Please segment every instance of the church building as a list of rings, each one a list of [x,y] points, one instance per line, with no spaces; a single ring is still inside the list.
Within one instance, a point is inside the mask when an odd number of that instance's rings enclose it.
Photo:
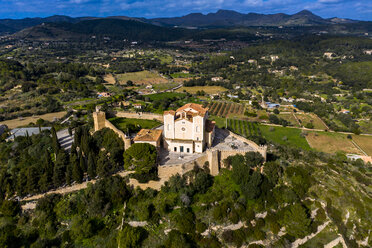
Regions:
[[[163,140],[164,148],[172,152],[186,153],[190,154],[195,153],[202,153],[207,147],[211,147],[214,138],[215,128],[215,122],[208,120],[208,108],[203,108],[201,104],[189,103],[175,111],[173,110],[164,112],[164,123]]]

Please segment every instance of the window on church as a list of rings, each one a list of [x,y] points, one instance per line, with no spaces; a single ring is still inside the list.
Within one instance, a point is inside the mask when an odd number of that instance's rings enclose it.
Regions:
[[[196,126],[196,132],[199,132],[199,126]]]
[[[167,125],[167,129],[169,132],[170,128],[170,124]]]
[[[174,147],[174,152],[177,152],[177,147]]]

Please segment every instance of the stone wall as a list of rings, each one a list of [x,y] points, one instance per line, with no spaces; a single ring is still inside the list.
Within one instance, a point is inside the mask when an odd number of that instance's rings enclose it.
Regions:
[[[267,146],[264,146],[258,145],[254,142],[243,137],[230,131],[225,129],[224,131],[229,133],[232,136],[238,140],[239,140],[246,143],[253,148],[254,148],[255,151],[260,153],[263,157],[266,162],[267,156]],[[247,152],[246,150],[245,152]]]
[[[94,112],[93,114],[94,126],[94,130],[95,132],[104,128],[108,128],[112,130],[123,140],[124,144],[124,148],[125,150],[129,148],[131,145],[131,140],[130,138],[126,138],[126,135],[120,130],[114,126],[111,122],[106,119],[105,114],[104,112]]]
[[[163,115],[151,113],[142,112],[134,113],[136,112],[120,111],[118,112],[116,112],[115,115],[117,117],[131,118],[138,119],[145,119],[152,120],[156,119],[158,121],[163,122]]]

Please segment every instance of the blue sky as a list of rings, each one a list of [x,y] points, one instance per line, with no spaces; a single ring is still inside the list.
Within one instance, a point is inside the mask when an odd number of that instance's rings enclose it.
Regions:
[[[326,18],[335,17],[349,18],[363,20],[372,20],[372,0],[0,0],[0,18],[44,17],[57,14],[60,15],[67,15],[75,17],[80,16],[105,16],[122,15],[134,17],[144,17],[148,18],[181,16],[194,12],[208,13],[223,9],[235,10],[244,13],[252,12],[269,14],[272,13],[283,13],[292,14],[304,9],[308,9],[316,14]]]

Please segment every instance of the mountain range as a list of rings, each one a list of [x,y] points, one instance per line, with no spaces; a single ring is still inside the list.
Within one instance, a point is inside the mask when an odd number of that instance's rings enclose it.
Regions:
[[[66,40],[81,39],[85,40],[95,36],[102,38],[108,36],[113,39],[121,40],[164,41],[177,40],[181,38],[188,39],[211,39],[238,37],[243,40],[250,39],[257,33],[252,29],[263,27],[273,28],[278,27],[296,27],[298,33],[304,32],[313,33],[322,30],[336,30],[336,34],[350,30],[358,30],[358,33],[372,32],[372,22],[361,22],[354,20],[338,18],[333,18],[325,19],[306,10],[290,15],[281,13],[277,14],[261,14],[253,13],[243,14],[235,11],[227,10],[220,10],[215,13],[204,14],[198,13],[189,14],[181,17],[165,18],[155,18],[151,19],[120,16],[112,16],[103,18],[97,17],[73,17],[57,15],[44,18],[4,19],[0,19],[0,35],[10,35],[17,39],[40,40]]]
[[[334,18],[325,19],[312,13],[308,10],[304,10],[293,15],[289,15],[281,13],[275,14],[263,14],[251,13],[245,14],[229,10],[220,10],[215,13],[210,13],[205,15],[201,13],[193,13],[180,17],[147,19],[145,18],[135,18],[123,16],[112,16],[104,18],[92,17],[79,17],[75,18],[61,15],[56,15],[44,18],[5,19],[0,19],[0,34],[8,33],[9,34],[17,32],[23,29],[39,25],[43,23],[76,23],[84,21],[103,19],[135,20],[146,23],[160,26],[173,27],[175,26],[189,28],[187,27],[202,28],[224,27],[245,26],[296,26],[323,25],[343,23],[354,23],[358,21],[348,19]]]

